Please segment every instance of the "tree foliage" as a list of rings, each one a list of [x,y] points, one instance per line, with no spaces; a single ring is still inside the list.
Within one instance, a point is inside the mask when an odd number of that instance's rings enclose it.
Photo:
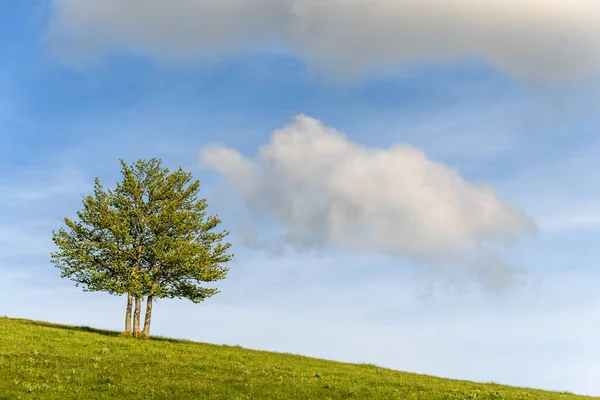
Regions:
[[[139,319],[139,299],[147,298],[146,323],[145,334],[149,334],[150,317],[152,301],[157,298],[185,298],[197,303],[218,293],[217,289],[203,284],[225,279],[228,269],[222,265],[232,260],[233,254],[229,254],[230,243],[223,242],[229,232],[216,230],[221,222],[218,217],[207,215],[207,201],[199,197],[200,182],[193,180],[192,175],[180,169],[171,173],[158,159],[139,160],[131,166],[122,161],[122,179],[113,190],[105,189],[96,178],[93,194],[84,198],[82,210],[77,213],[78,221],[65,218],[65,226],[52,235],[58,250],[51,255],[52,262],[61,270],[62,277],[71,279],[86,291],[103,291],[116,295],[127,294],[129,299],[127,312],[130,313],[131,298],[136,299],[136,313]]]

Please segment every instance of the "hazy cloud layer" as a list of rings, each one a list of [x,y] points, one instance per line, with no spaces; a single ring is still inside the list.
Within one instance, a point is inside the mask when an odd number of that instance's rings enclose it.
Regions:
[[[355,74],[367,68],[424,61],[445,61],[467,58],[482,58],[517,76],[537,81],[579,77],[598,73],[600,66],[600,9],[597,0],[260,0],[53,0],[53,15],[49,29],[50,39],[60,53],[73,62],[83,62],[101,52],[117,49],[133,50],[160,59],[179,59],[213,57],[235,52],[247,47],[277,43],[308,58],[316,66],[333,67],[337,73]]]
[[[203,165],[222,174],[250,207],[250,211],[264,211],[281,226],[285,243],[301,249],[336,248],[378,253],[436,264],[458,262],[466,267],[468,272],[480,279],[490,288],[504,285],[511,271],[495,253],[497,248],[514,242],[520,234],[533,232],[535,228],[531,220],[523,213],[498,199],[491,187],[468,183],[452,168],[429,159],[422,151],[408,145],[397,144],[388,149],[368,148],[350,141],[341,133],[311,118],[299,115],[288,126],[273,133],[270,143],[261,147],[256,158],[248,159],[235,150],[219,146],[205,147],[202,152]]]

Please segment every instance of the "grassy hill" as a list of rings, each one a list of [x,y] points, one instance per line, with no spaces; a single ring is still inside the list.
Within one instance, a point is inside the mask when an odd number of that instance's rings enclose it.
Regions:
[[[389,370],[370,365],[347,364],[291,355],[248,350],[238,347],[222,346],[159,338],[140,340],[120,337],[118,333],[93,329],[6,318],[0,318],[0,399],[182,399],[424,399],[553,399],[570,400],[590,398],[576,395],[444,379]]]

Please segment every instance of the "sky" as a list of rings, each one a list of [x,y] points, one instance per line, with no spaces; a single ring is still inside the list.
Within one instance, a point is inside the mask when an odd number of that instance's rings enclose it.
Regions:
[[[151,330],[158,335],[348,361],[453,378],[600,395],[600,280],[598,240],[600,229],[600,55],[600,5],[597,0],[419,0],[178,0],[70,0],[0,1],[0,315],[119,330],[124,322],[125,299],[102,293],[84,293],[49,262],[53,232],[78,211],[96,176],[108,187],[120,180],[120,162],[158,156],[169,168],[183,167],[201,181],[201,192],[229,232],[235,255],[227,279],[218,284],[221,293],[196,306],[185,300],[158,300]]]

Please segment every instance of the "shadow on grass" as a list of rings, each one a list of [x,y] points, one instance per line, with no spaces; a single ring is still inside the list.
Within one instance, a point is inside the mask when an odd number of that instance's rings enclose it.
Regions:
[[[89,327],[90,326],[77,326],[39,321],[23,319],[18,319],[2,317],[18,323],[42,327],[66,330],[80,332],[92,333],[110,337],[124,337],[121,332],[102,329]],[[149,338],[142,338],[126,337],[133,340],[145,340],[176,343],[196,343],[189,340],[183,339],[166,338],[159,336],[152,336]]]
[[[39,321],[27,320],[24,319],[12,320],[24,324],[42,327],[53,328],[73,331],[94,333],[106,336],[114,337],[118,337],[122,334],[119,332],[113,331],[95,328],[87,326],[77,326]]]

